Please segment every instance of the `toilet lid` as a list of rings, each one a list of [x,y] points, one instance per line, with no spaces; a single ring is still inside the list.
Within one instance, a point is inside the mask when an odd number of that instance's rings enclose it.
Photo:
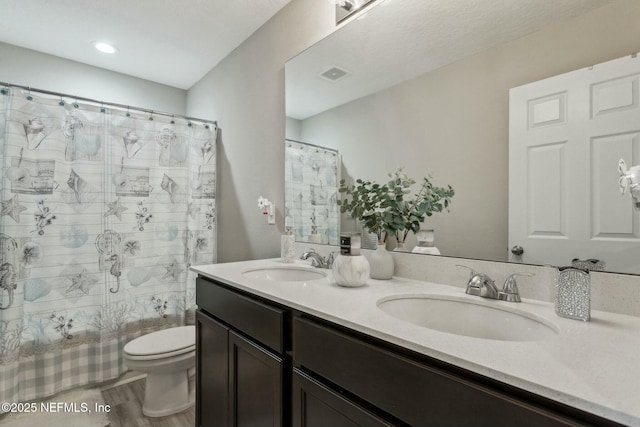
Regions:
[[[170,328],[150,333],[137,338],[131,341],[125,345],[124,350],[127,354],[135,356],[148,356],[174,352],[195,346],[195,326],[183,326]]]

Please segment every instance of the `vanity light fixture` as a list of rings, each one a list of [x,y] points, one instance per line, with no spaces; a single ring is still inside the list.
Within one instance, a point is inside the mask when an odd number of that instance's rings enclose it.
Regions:
[[[94,48],[103,53],[109,54],[113,54],[117,52],[119,50],[112,44],[107,42],[101,41],[96,41],[92,43],[94,47]]]

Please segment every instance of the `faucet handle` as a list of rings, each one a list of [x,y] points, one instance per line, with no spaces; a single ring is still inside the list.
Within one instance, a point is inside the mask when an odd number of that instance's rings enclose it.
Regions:
[[[510,302],[521,302],[521,300],[518,289],[516,279],[519,276],[525,276],[530,277],[535,275],[531,273],[513,273],[506,278],[503,287],[502,291],[500,291],[497,299]]]
[[[486,274],[476,272],[475,270],[467,266],[461,265],[457,265],[455,266],[470,270],[470,276],[467,283],[466,294],[495,299],[497,298],[498,291],[493,280]]]

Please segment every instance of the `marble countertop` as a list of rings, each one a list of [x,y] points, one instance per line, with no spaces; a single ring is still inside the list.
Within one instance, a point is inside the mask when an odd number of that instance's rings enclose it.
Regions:
[[[394,277],[390,280],[368,280],[366,285],[354,289],[336,286],[330,270],[322,270],[329,275],[325,278],[304,282],[282,282],[249,278],[241,273],[251,269],[289,265],[273,259],[229,263],[191,267],[199,274],[307,313],[506,383],[623,424],[640,427],[640,317],[631,316],[592,310],[590,323],[558,317],[551,303],[524,298],[517,308],[543,320],[558,332],[557,336],[537,341],[503,341],[461,336],[428,329],[395,318],[379,309],[377,304],[380,300],[399,295],[419,295],[426,294],[460,298],[480,298],[466,295],[463,288],[449,286]],[[481,299],[498,307],[513,308],[515,303]],[[296,265],[306,267],[300,260]]]

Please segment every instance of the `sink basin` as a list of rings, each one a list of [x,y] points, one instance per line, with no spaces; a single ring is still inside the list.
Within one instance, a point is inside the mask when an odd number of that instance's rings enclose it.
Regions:
[[[264,267],[247,270],[241,273],[243,276],[256,279],[290,282],[303,282],[315,280],[327,277],[327,273],[317,269],[313,269],[291,266],[286,267],[282,266],[276,266],[272,267]]]
[[[379,309],[396,318],[418,326],[452,334],[485,339],[508,341],[534,341],[547,339],[558,335],[557,330],[550,322],[514,307],[507,308],[502,305],[498,306],[497,301],[478,298],[478,301],[470,300],[471,297],[460,297],[433,295],[397,296],[381,299],[378,303]]]

